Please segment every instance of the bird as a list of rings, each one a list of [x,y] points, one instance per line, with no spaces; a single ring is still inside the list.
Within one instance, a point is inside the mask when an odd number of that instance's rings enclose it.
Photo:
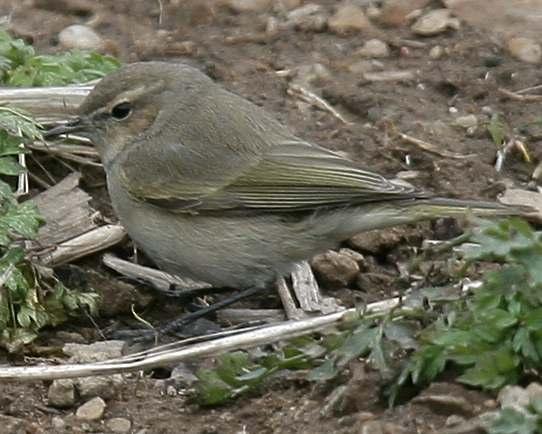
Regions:
[[[131,238],[158,266],[166,272],[210,283],[215,287],[236,289],[265,288],[290,272],[294,264],[337,246],[357,233],[438,217],[463,215],[469,212],[479,216],[516,215],[519,209],[488,201],[462,200],[438,197],[411,185],[389,179],[342,155],[298,137],[262,108],[229,91],[195,68],[182,63],[152,61],[127,64],[101,79],[81,104],[74,119],[49,131],[47,137],[73,133],[89,138],[98,150],[106,174],[108,190],[114,210]]]

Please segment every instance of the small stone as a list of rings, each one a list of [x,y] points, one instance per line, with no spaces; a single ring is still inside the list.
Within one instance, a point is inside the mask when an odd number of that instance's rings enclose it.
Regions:
[[[473,127],[476,127],[478,124],[478,120],[476,116],[472,114],[469,115],[461,116],[460,116],[455,119],[454,124],[455,125],[460,127],[466,129]]]
[[[386,0],[380,12],[378,19],[380,23],[390,26],[400,26],[406,23],[413,12],[423,8],[428,4],[430,0],[411,0],[407,1],[403,0]]]
[[[413,81],[416,77],[415,72],[410,70],[388,70],[390,71],[374,72],[370,72],[363,74],[363,78],[368,81],[373,82],[400,81],[398,82],[407,81]]]
[[[124,434],[130,432],[131,426],[131,421],[125,418],[117,417],[116,418],[112,418],[106,421],[106,425],[109,430],[113,433]]]
[[[364,256],[360,253],[349,248],[342,248],[339,250],[339,254],[348,256],[361,265],[366,266],[366,260]]]
[[[287,25],[292,26],[300,31],[313,32],[320,32],[326,29],[328,18],[322,7],[313,3],[309,3],[301,7],[290,11],[287,16]]]
[[[463,417],[458,415],[453,414],[455,415],[451,415],[446,419],[445,424],[445,426],[448,427],[456,426],[466,421],[467,420]]]
[[[25,434],[29,432],[26,428],[27,424],[25,420],[11,416],[0,414],[0,434]]]
[[[313,3],[309,3],[291,11],[287,15],[287,21],[295,21],[305,16],[312,15],[317,13],[321,13],[323,10],[322,6]]]
[[[451,17],[451,11],[448,9],[435,9],[420,17],[413,25],[411,29],[415,34],[425,36],[432,36],[444,32],[449,28],[458,29],[460,25],[459,19]]]
[[[75,403],[75,387],[73,381],[70,379],[60,379],[58,380],[54,380],[49,387],[48,392],[48,401],[49,405],[60,408],[67,408],[72,407]]]
[[[483,106],[481,109],[482,113],[483,113],[489,116],[493,114],[494,112],[493,108],[490,106]]]
[[[170,378],[173,382],[174,381],[176,386],[184,388],[191,388],[198,379],[196,375],[194,374],[194,370],[189,367],[186,363],[181,362],[171,371]]]
[[[302,65],[296,68],[296,75],[293,81],[293,83],[297,84],[303,87],[310,87],[314,84],[318,84],[326,81],[330,79],[332,75],[327,67],[319,63],[313,63],[315,64]]]
[[[367,252],[373,254],[382,254],[389,250],[400,242],[402,237],[402,233],[397,227],[384,230],[379,230],[363,232],[355,235],[347,243],[355,250],[362,252]]]
[[[530,402],[531,401],[535,399],[542,399],[542,386],[541,384],[536,382],[531,382],[526,389],[526,391],[529,397]]]
[[[407,432],[403,428],[398,425],[391,423],[378,420],[372,420],[374,421],[369,421],[363,424],[359,433],[362,434],[402,434]]]
[[[340,35],[344,35],[349,33],[362,31],[370,28],[371,24],[361,8],[355,4],[345,3],[339,7],[334,15],[328,19],[328,26],[331,31]]]
[[[95,377],[82,377],[77,380],[77,389],[82,399],[87,399],[99,396],[105,399],[109,399],[114,396],[116,389],[112,379],[110,376],[97,376]]]
[[[279,7],[286,10],[291,10],[297,8],[301,6],[303,2],[303,0],[278,0],[277,2]]]
[[[104,48],[104,41],[101,36],[97,34],[94,30],[86,26],[76,24],[65,28],[59,33],[58,38],[61,46],[66,49],[72,49],[87,50],[102,51]]]
[[[126,344],[124,341],[116,340],[112,340],[108,341],[102,341],[87,345],[71,343],[65,344],[62,351],[70,357],[70,362],[79,363],[86,363],[99,361],[103,361],[108,359],[121,357],[126,349]]]
[[[349,65],[348,68],[349,71],[356,74],[364,74],[368,72],[371,72],[375,70],[375,66],[373,62],[369,60],[360,60]]]
[[[328,252],[315,256],[311,262],[311,264],[318,279],[326,288],[337,289],[346,287],[355,281],[356,277],[360,271],[358,263],[353,259],[350,256],[333,251]]]
[[[434,60],[437,60],[443,57],[444,53],[444,50],[442,46],[438,45],[435,45],[437,46],[432,47],[429,52],[429,57]]]
[[[82,405],[76,410],[76,415],[77,419],[84,421],[93,421],[100,420],[103,416],[106,407],[106,403],[103,399],[99,397],[95,397]]]
[[[63,430],[66,425],[65,421],[59,416],[53,416],[51,420],[51,423],[55,431],[59,431]]]
[[[267,10],[272,6],[273,0],[229,0],[225,3],[230,9],[237,13],[252,12],[263,12]]]
[[[542,58],[542,48],[540,44],[529,38],[523,37],[516,37],[508,40],[507,43],[507,48],[511,55],[521,61],[526,63],[537,64],[541,62]]]
[[[363,57],[376,58],[384,58],[390,56],[390,51],[389,46],[385,42],[378,39],[373,39],[366,41],[362,47],[357,53]]]
[[[362,291],[366,293],[373,294],[378,293],[384,291],[388,288],[393,287],[392,283],[394,279],[394,277],[384,273],[376,273],[364,272],[366,273],[361,273],[357,276],[356,283],[357,287]]]
[[[267,19],[265,31],[267,35],[276,35],[279,33],[280,29],[280,25],[278,19],[274,17],[271,16]]]
[[[497,397],[497,401],[501,404],[501,407],[525,408],[529,405],[530,399],[529,395],[526,390],[519,386],[508,385],[501,389]]]

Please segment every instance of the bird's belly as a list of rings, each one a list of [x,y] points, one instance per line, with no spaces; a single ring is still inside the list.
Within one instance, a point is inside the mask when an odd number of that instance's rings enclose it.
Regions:
[[[304,236],[295,222],[290,223],[283,218],[271,215],[255,216],[235,216],[175,214],[155,206],[135,201],[119,186],[109,184],[113,207],[130,236],[142,250],[164,270],[171,273],[207,282],[217,287],[229,287],[241,289],[254,286],[268,286],[280,275],[288,273],[293,263],[312,255],[317,249],[311,240],[299,239]]]

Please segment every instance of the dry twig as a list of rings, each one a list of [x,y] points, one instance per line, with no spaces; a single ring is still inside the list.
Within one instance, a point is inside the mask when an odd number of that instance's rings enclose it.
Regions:
[[[342,115],[325,100],[314,93],[303,87],[291,82],[287,90],[287,94],[294,97],[298,98],[314,106],[323,111],[326,111],[345,124],[351,124]]]
[[[517,92],[514,92],[504,88],[498,88],[498,92],[511,99],[523,102],[538,102],[542,101],[542,95],[526,94],[521,94]]]
[[[457,159],[465,159],[472,158],[476,156],[475,154],[461,154],[437,148],[434,144],[418,139],[403,133],[399,133],[399,137],[408,143],[413,144],[426,151],[443,157]]]

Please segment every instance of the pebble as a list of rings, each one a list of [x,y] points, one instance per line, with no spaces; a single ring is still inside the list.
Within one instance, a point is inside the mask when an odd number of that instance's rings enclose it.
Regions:
[[[89,27],[82,25],[75,24],[65,28],[58,35],[59,42],[62,47],[66,49],[73,49],[86,50],[103,51],[105,47],[105,43],[101,36]]]
[[[291,10],[297,8],[301,6],[303,2],[303,0],[278,0],[276,6],[283,9],[287,10]]]
[[[85,403],[79,407],[76,411],[76,416],[79,420],[88,421],[94,421],[98,420],[102,418],[106,407],[106,403],[103,399],[99,397],[95,397]]]
[[[416,397],[412,400],[413,403],[426,405],[429,408],[434,412],[440,414],[459,414],[465,416],[472,416],[475,410],[471,402],[461,396],[455,396],[451,394],[427,394]]]
[[[370,72],[363,74],[363,78],[368,81],[373,82],[398,81],[410,81],[414,80],[416,76],[414,71],[408,70],[387,70],[389,71],[375,72]]]
[[[478,121],[477,117],[473,114],[469,114],[471,115],[460,116],[455,119],[454,124],[455,125],[465,129],[476,127],[478,125]]]
[[[287,20],[286,22],[287,26],[292,26],[301,31],[322,32],[327,26],[328,17],[321,6],[313,3],[309,3],[291,11],[287,14]]]
[[[25,420],[11,416],[0,414],[0,433],[5,434],[24,434],[30,432],[26,428],[27,424]]]
[[[194,374],[194,370],[185,363],[181,362],[171,371],[170,378],[173,382],[174,381],[176,386],[184,388],[189,388],[195,384],[199,378]]]
[[[526,391],[529,397],[530,402],[534,399],[542,399],[542,385],[539,383],[533,382],[529,384],[529,385],[526,389]]]
[[[122,356],[126,348],[126,344],[124,341],[116,340],[112,340],[108,341],[102,341],[93,343],[88,345],[72,343],[65,344],[62,351],[70,357],[70,362],[79,363],[86,363],[106,360],[112,358],[116,358]]]
[[[48,392],[48,401],[49,405],[59,408],[67,408],[72,407],[75,403],[75,388],[73,380],[69,379],[60,379],[58,380],[54,380],[49,387]]]
[[[367,252],[373,254],[380,254],[390,249],[401,241],[402,237],[402,234],[400,230],[396,228],[392,228],[382,231],[380,230],[363,232],[355,235],[347,242],[356,251]]]
[[[446,9],[435,9],[423,15],[412,25],[411,29],[415,34],[423,36],[432,36],[443,32],[450,28],[457,29],[460,27],[460,23],[458,19],[451,16],[450,10]]]
[[[354,282],[360,270],[358,263],[350,256],[333,251],[330,251],[323,254],[317,255],[312,259],[311,264],[316,275],[319,280],[325,287],[333,289],[338,289],[346,287]]]
[[[406,23],[413,12],[423,8],[428,4],[430,0],[411,0],[407,1],[403,0],[388,0],[383,3],[378,19],[380,23],[389,26],[400,26]]]
[[[274,0],[229,0],[224,4],[232,10],[237,13],[252,12],[262,12],[268,10],[271,6]]]
[[[438,45],[433,47],[432,47],[429,52],[429,57],[434,60],[437,60],[443,57],[444,54],[444,50],[442,46]]]
[[[358,263],[358,265],[366,266],[366,260],[364,256],[360,253],[349,248],[342,248],[339,250],[339,254],[348,256]]]
[[[55,431],[59,431],[63,430],[66,425],[65,421],[59,416],[53,416],[51,420],[51,423]]]
[[[465,422],[466,420],[464,417],[457,415],[454,414],[449,416],[448,417],[445,422],[445,426],[448,427],[456,426],[461,424]]]
[[[316,84],[327,81],[333,76],[327,67],[319,63],[311,64],[301,65],[295,69],[296,75],[292,82],[299,85],[303,87],[309,87],[314,84]]]
[[[82,377],[77,380],[77,389],[82,399],[87,399],[99,396],[106,399],[111,399],[114,395],[116,390],[115,385],[111,376],[97,376],[95,377]]]
[[[407,432],[406,430],[398,425],[391,423],[377,420],[364,423],[359,431],[360,434],[402,434]]]
[[[328,19],[328,26],[331,31],[340,35],[343,35],[354,32],[359,32],[367,29],[371,27],[371,24],[361,8],[355,4],[345,3],[338,8],[335,14]]]
[[[357,53],[363,57],[376,58],[384,58],[390,56],[390,50],[388,44],[378,39],[372,39],[365,42],[363,46],[359,49]]]
[[[125,418],[118,417],[107,420],[105,424],[109,430],[113,433],[124,434],[130,432],[131,428],[131,421]]]
[[[523,62],[532,64],[536,64],[541,62],[542,58],[542,48],[540,44],[529,38],[525,37],[515,37],[508,40],[506,45],[508,50],[512,56]]]
[[[501,404],[501,407],[505,407],[524,408],[528,406],[530,401],[529,395],[525,389],[519,386],[509,385],[501,389],[497,397],[497,401]]]

